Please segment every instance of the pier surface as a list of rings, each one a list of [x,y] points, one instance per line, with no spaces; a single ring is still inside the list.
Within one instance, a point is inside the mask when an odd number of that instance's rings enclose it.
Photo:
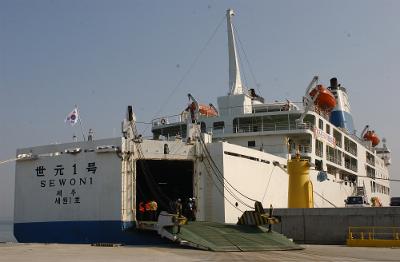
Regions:
[[[305,250],[283,251],[245,252],[212,252],[179,247],[175,245],[155,246],[134,246],[100,247],[85,245],[51,244],[30,244],[0,243],[0,261],[33,261],[44,262],[85,261],[153,261],[173,262],[188,261],[225,261],[229,262],[236,261],[398,261],[400,254],[400,249],[392,248],[355,248],[343,246],[323,245],[304,245]]]
[[[400,223],[400,207],[382,207],[378,208],[309,208],[275,209],[273,214],[281,217],[282,222],[273,226],[273,230],[282,234],[300,244],[312,244],[345,245],[348,237],[348,233],[349,227],[399,227]]]

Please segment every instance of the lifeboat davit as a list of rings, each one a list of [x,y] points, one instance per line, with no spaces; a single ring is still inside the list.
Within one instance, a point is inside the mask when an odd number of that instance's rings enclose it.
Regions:
[[[199,104],[199,111],[200,115],[208,116],[209,117],[213,117],[218,115],[218,112],[212,107],[208,105],[203,104]],[[194,102],[190,105],[190,109],[194,111],[195,111],[196,107],[196,105]]]
[[[374,147],[378,145],[380,143],[380,139],[379,138],[374,131],[367,131],[364,135],[364,137],[363,135],[364,140],[370,141],[372,142],[372,146]]]
[[[318,93],[318,96],[315,101],[315,105],[316,105],[323,110],[330,112],[331,111],[335,108],[336,104],[336,100],[333,94],[327,89],[322,85],[318,85],[310,92],[310,96],[313,97]]]

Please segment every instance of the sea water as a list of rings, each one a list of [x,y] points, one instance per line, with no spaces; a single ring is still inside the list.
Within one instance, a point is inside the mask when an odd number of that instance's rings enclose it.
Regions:
[[[16,239],[14,238],[13,231],[13,222],[11,221],[0,221],[0,242],[16,242]]]

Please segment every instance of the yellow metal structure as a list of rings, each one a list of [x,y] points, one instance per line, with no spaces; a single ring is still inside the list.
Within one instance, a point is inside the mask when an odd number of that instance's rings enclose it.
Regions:
[[[266,214],[261,202],[257,201],[255,203],[255,210],[253,211],[245,211],[242,215],[238,220],[237,224],[240,225],[254,225],[252,226],[269,225],[276,224],[280,223],[280,217],[274,217],[273,214],[273,209],[272,205],[270,205],[269,214]]]
[[[288,161],[289,186],[288,193],[288,208],[314,208],[313,193],[313,186],[310,180],[309,175],[309,171],[310,165],[307,159],[300,159],[300,156],[297,154],[296,158],[289,160]]]
[[[348,246],[357,247],[400,247],[400,227],[349,227],[347,242],[346,240]]]
[[[173,219],[174,223],[177,225],[186,225],[188,222],[187,218],[181,215],[174,214]]]

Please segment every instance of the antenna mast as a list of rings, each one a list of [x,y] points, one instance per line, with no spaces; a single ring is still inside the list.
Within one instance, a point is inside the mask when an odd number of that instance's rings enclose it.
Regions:
[[[243,87],[241,79],[240,72],[239,63],[237,54],[235,38],[231,19],[234,15],[234,11],[232,9],[228,9],[226,14],[227,18],[228,40],[229,62],[229,95],[243,94]]]

